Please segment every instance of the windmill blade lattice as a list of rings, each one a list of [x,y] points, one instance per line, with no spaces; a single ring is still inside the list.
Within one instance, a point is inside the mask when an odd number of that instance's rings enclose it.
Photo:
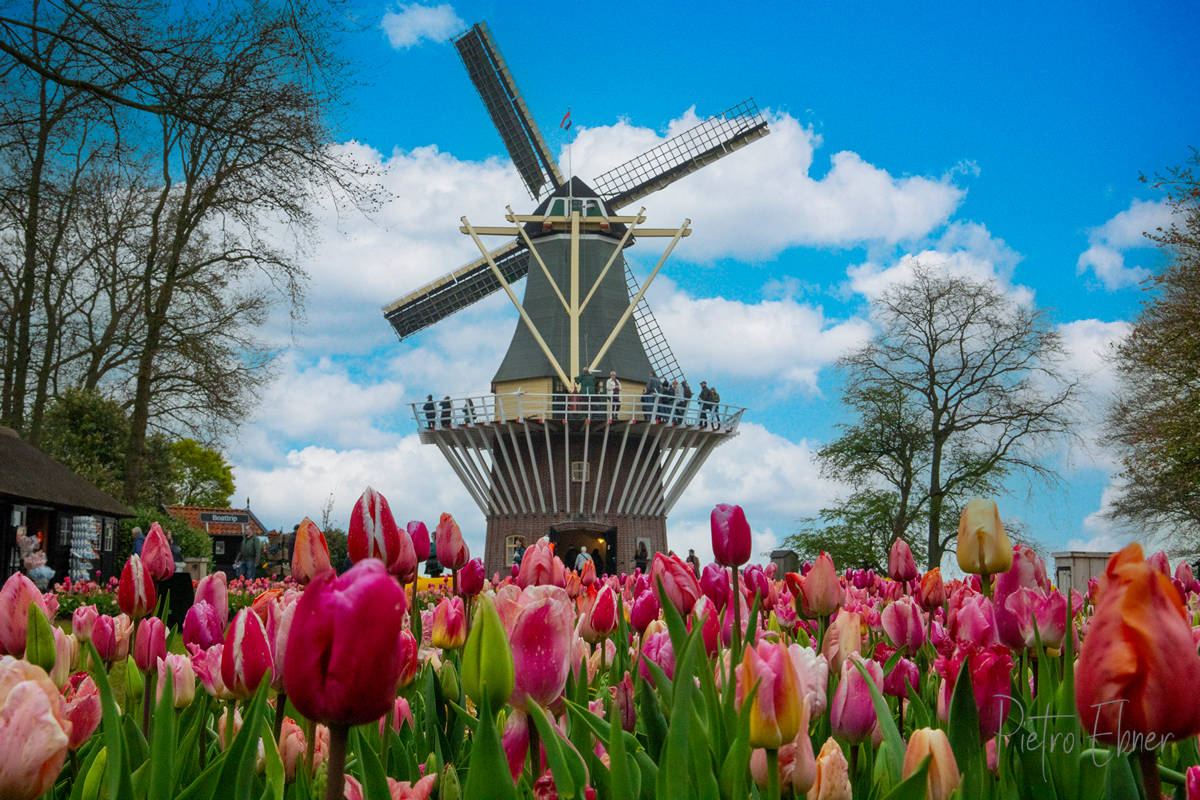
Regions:
[[[633,318],[640,338],[655,375],[661,378],[683,381],[685,377],[667,341],[644,296],[633,312]],[[626,261],[625,269],[628,290],[631,301],[637,294],[640,284]]]
[[[591,186],[615,208],[620,208],[668,185],[681,178],[769,133],[766,119],[760,112],[751,98],[725,111],[712,117],[633,159],[595,178]]]

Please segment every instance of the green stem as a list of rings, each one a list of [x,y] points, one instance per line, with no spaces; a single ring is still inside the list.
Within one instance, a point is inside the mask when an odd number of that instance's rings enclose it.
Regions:
[[[276,711],[273,730],[275,741],[279,743],[281,735],[287,696],[285,691],[280,691],[276,698]]]
[[[742,646],[742,635],[739,580],[739,567],[735,565],[732,569],[732,598],[734,614],[734,619],[732,633],[732,663],[740,663]]]
[[[767,765],[768,791],[767,797],[771,800],[778,800],[781,796],[781,791],[778,758],[778,750],[774,748],[766,748]]]
[[[148,669],[143,672],[143,686],[142,731],[144,737],[149,741],[150,718],[151,698],[153,697],[152,674],[152,670]]]
[[[344,773],[349,726],[342,724],[330,724],[330,746],[326,787],[325,800],[341,800],[344,795]]]
[[[309,719],[305,719],[306,744],[305,767],[309,772],[310,777],[315,777],[314,756],[315,751],[316,729],[315,723]]]
[[[988,598],[989,600],[992,599],[992,577],[990,573],[981,573],[981,586],[984,596]]]
[[[207,692],[199,692],[200,697],[200,701],[203,705],[201,711],[201,719],[198,733],[199,747],[199,765],[202,772],[205,768],[207,760],[207,731],[209,712],[209,697]]]
[[[1144,794],[1147,800],[1161,800],[1162,796],[1161,782],[1158,770],[1157,755],[1155,750],[1142,749],[1138,753],[1139,765],[1141,769]]]
[[[540,744],[537,730],[531,718],[527,723],[529,728],[529,751],[531,775],[530,780],[531,785],[535,783],[540,776]]]

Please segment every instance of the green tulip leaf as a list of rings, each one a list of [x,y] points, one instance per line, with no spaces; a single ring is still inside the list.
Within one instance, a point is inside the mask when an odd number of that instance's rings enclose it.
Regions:
[[[365,797],[390,797],[386,773],[378,755],[368,741],[368,730],[372,725],[354,727],[350,730],[348,744],[350,751],[357,755],[358,776],[362,784]]]
[[[90,657],[89,671],[100,692],[102,707],[102,731],[107,753],[106,759],[108,782],[108,796],[114,800],[132,800],[133,794],[130,777],[131,773],[125,751],[122,730],[121,714],[116,705],[105,668],[93,644],[88,641],[87,646]]]
[[[168,673],[167,680],[163,681],[161,696],[154,710],[150,747],[149,797],[166,798],[174,795],[176,772],[177,732],[173,693],[174,682]]]
[[[986,757],[980,737],[979,720],[972,685],[968,659],[964,659],[955,684],[949,710],[948,738],[963,776],[962,788],[964,797],[981,797],[985,783]]]
[[[479,717],[475,729],[464,793],[466,798],[485,797],[507,800],[515,797],[515,789],[511,780],[509,768],[489,703],[486,698],[480,708]]]
[[[926,756],[915,771],[911,775],[896,786],[891,792],[884,796],[884,800],[925,800],[927,789],[927,775],[932,756]]]
[[[902,771],[905,746],[886,701],[863,664],[855,658],[851,662],[863,677],[870,692],[883,740],[889,746],[880,753],[888,760],[886,774],[893,779],[898,779]]]
[[[56,652],[53,631],[49,620],[40,605],[32,601],[27,608],[27,628],[25,654],[25,660],[40,667],[48,673],[53,669],[56,661]]]

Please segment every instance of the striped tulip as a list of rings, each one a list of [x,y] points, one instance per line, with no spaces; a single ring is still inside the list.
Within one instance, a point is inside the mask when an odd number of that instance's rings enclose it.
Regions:
[[[742,663],[737,669],[736,703],[739,710],[748,699],[752,689],[757,685],[749,716],[749,743],[751,748],[765,748],[776,749],[795,738],[800,729],[803,699],[794,666],[785,646],[764,640],[746,648]]]
[[[244,608],[237,614],[226,635],[221,662],[221,675],[224,685],[235,697],[246,699],[254,695],[264,677],[273,666],[273,660],[263,621],[250,608]]]
[[[224,635],[224,626],[219,617],[216,609],[208,601],[200,600],[189,608],[185,616],[182,629],[182,637],[185,645],[195,644],[201,649],[207,649],[213,645],[223,641]]]
[[[138,554],[133,554],[125,564],[119,582],[117,596],[118,604],[122,611],[132,619],[137,620],[147,615],[154,609],[157,599],[156,592],[152,578]]]
[[[430,555],[430,537],[427,527],[423,522],[414,520],[407,523],[407,532],[412,542],[415,555],[419,562],[427,560]]]
[[[303,585],[322,572],[332,568],[327,544],[325,536],[312,520],[306,517],[296,529],[291,566],[291,575],[294,580]]]
[[[452,570],[457,570],[464,566],[469,559],[469,550],[462,536],[460,528],[449,513],[442,513],[435,534],[436,554],[439,562],[445,567]]]
[[[466,639],[466,621],[464,605],[461,597],[443,597],[436,607],[434,612],[432,630],[432,642],[434,646],[443,649],[457,649],[462,647]]]
[[[212,605],[220,622],[222,632],[228,624],[229,618],[229,606],[228,601],[227,578],[222,570],[203,577],[197,584],[195,595],[195,602],[205,601]]]

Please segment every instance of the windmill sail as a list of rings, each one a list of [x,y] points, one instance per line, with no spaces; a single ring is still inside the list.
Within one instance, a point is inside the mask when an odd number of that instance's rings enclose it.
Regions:
[[[615,208],[620,208],[664,187],[712,162],[769,133],[766,119],[758,110],[753,100],[749,99],[712,117],[656,147],[594,179],[591,186]]]
[[[538,199],[546,192],[562,184],[563,180],[556,164],[485,24],[477,23],[454,40],[458,52],[512,160],[534,200]]]
[[[683,381],[685,377],[644,296],[634,310],[633,317],[639,337],[642,343],[654,374],[661,378]],[[631,301],[636,296],[640,283],[626,262],[626,275],[627,289]]]
[[[485,259],[480,258],[421,287],[384,308],[385,317],[392,325],[401,340],[484,298],[499,289],[500,285]],[[510,283],[525,277],[529,264],[529,253],[523,244],[515,241],[491,253],[500,271]]]

